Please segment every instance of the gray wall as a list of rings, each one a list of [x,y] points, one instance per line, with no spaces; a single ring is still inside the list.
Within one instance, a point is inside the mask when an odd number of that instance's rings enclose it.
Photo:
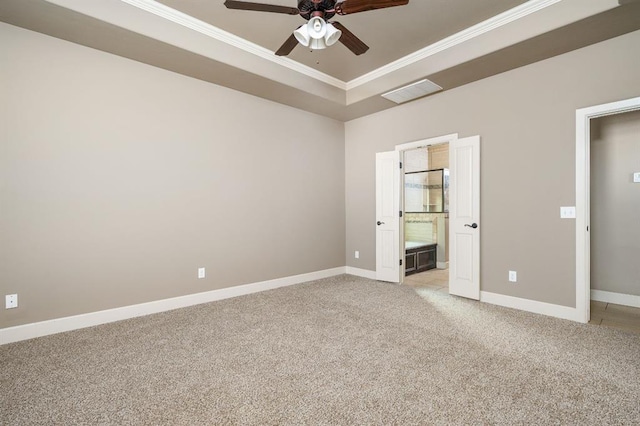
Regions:
[[[347,123],[346,128],[346,188],[347,262],[349,266],[371,270],[375,270],[375,192],[374,165],[376,152],[393,150],[396,144],[457,132],[462,136],[481,135],[481,290],[571,307],[575,306],[575,221],[559,218],[559,207],[575,205],[575,109],[640,95],[639,66],[640,31],[627,35],[524,67]],[[508,283],[508,270],[518,271],[518,284]],[[354,250],[360,250],[360,259],[353,259]]]
[[[344,124],[339,122],[5,24],[0,24],[0,285],[0,295],[19,293],[19,309],[0,309],[0,328],[343,266],[345,257],[344,192]],[[197,267],[207,267],[207,278],[197,280]]]
[[[640,183],[633,183],[633,172],[640,172],[640,111],[627,113],[592,120],[591,136],[591,288],[594,289],[640,296]]]

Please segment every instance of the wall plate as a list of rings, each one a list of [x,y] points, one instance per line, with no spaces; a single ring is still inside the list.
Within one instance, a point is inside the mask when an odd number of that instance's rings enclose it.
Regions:
[[[5,309],[10,309],[19,307],[18,306],[18,295],[16,294],[5,295]]]
[[[576,210],[575,206],[572,206],[568,207],[561,207],[560,210],[560,217],[563,218],[576,218]]]

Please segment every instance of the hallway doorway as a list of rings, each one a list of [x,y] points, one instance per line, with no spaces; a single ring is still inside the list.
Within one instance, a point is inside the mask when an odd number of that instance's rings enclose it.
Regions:
[[[591,281],[591,184],[590,180],[591,170],[591,120],[602,117],[627,113],[640,110],[640,97],[619,101],[576,110],[576,320],[585,323],[590,322],[592,306]],[[605,302],[617,306],[616,301],[610,300]]]

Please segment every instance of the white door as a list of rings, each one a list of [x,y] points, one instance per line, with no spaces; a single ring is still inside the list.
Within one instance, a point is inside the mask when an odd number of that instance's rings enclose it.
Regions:
[[[479,300],[480,296],[480,163],[480,136],[467,137],[450,142],[450,187],[449,191],[450,199],[450,234],[449,243],[450,257],[449,290],[451,294]]]
[[[403,257],[400,248],[400,152],[396,151],[376,153],[376,276],[376,280],[399,283],[401,272],[400,261]]]

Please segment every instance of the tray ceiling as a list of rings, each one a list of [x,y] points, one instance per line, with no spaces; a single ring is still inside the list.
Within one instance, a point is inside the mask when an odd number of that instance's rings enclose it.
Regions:
[[[384,93],[426,78],[447,90],[470,82],[636,30],[640,29],[640,0],[410,0],[408,5],[338,17],[340,22],[370,46],[370,51],[356,57],[340,43],[316,52],[298,45],[288,57],[277,57],[273,53],[303,20],[298,16],[226,9],[223,0],[0,0],[0,21],[108,52],[315,113],[345,121],[393,107],[394,103],[382,97]],[[296,0],[263,0],[264,3],[296,7]]]

